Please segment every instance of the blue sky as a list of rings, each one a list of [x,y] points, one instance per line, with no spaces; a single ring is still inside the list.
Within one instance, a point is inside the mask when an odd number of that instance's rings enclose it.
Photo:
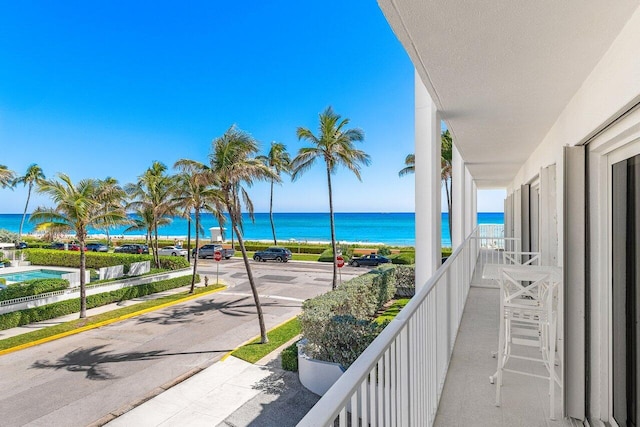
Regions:
[[[255,136],[265,152],[272,140],[284,143],[293,155],[305,144],[294,136],[297,126],[317,129],[318,114],[329,105],[365,132],[365,142],[358,146],[371,155],[371,165],[362,169],[362,183],[345,170],[334,176],[334,205],[337,212],[414,211],[414,178],[397,178],[406,154],[413,152],[413,67],[375,2],[362,0],[309,2],[277,1],[267,2],[190,2],[185,6],[172,2],[54,2],[38,1],[2,2],[0,9],[0,162],[21,175],[32,162],[40,165],[49,178],[62,171],[74,179],[116,177],[121,184],[132,182],[156,159],[170,166],[181,157],[206,162],[212,140],[234,124]],[[281,212],[327,211],[326,175],[321,163],[293,184],[288,179],[276,189],[274,209]],[[26,190],[0,190],[0,212],[13,213],[23,212]],[[257,211],[268,211],[269,193],[266,182],[249,189]],[[479,199],[479,211],[502,211],[501,196],[488,195]],[[36,194],[29,209],[50,202]]]

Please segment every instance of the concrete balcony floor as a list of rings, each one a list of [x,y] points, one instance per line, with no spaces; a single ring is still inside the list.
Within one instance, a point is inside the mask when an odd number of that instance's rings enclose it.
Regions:
[[[568,426],[575,425],[568,419],[561,419],[561,390],[556,385],[555,421],[550,419],[549,409],[548,380],[541,379],[507,372],[503,373],[502,404],[499,408],[495,406],[496,386],[490,383],[489,377],[496,372],[497,360],[491,354],[497,350],[499,321],[499,289],[488,287],[486,282],[477,282],[478,286],[471,287],[455,345],[434,426],[446,427],[459,426]],[[532,373],[545,374],[546,370],[541,364],[513,360],[508,363],[519,369],[525,369]],[[514,365],[516,361],[527,365]]]

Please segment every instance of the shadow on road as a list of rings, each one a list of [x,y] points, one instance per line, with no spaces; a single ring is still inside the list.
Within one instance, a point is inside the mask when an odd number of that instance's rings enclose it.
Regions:
[[[256,313],[253,299],[248,297],[241,297],[229,301],[199,300],[193,305],[176,307],[169,311],[165,310],[142,316],[137,319],[137,323],[151,323],[163,325],[169,325],[185,323],[193,320],[191,316],[201,316],[208,312],[220,311],[223,314],[235,317],[243,317],[253,315]],[[279,306],[283,306],[275,302],[262,302],[261,307]]]
[[[226,349],[203,351],[181,352],[167,353],[163,350],[159,350],[144,352],[112,353],[111,351],[103,349],[107,346],[105,345],[83,348],[74,350],[68,353],[54,362],[46,360],[39,360],[33,363],[31,369],[52,369],[56,370],[65,369],[71,372],[86,372],[86,378],[92,380],[109,380],[118,378],[107,370],[105,364],[113,363],[152,360],[163,357],[196,354],[206,354],[225,353],[232,350]]]

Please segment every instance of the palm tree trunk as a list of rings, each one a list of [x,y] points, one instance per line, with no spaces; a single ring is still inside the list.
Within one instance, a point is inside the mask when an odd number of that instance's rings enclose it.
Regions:
[[[156,265],[156,268],[160,268],[160,264],[158,250],[158,227],[157,222],[158,221],[154,222],[154,236],[153,253],[154,261]]]
[[[261,344],[264,344],[269,342],[264,321],[264,318],[258,293],[254,278],[252,272],[248,256],[245,248],[243,239],[235,221],[232,221],[233,225],[233,230],[235,231],[242,254],[254,300],[257,312],[260,330]],[[228,203],[226,208],[230,209],[231,207]],[[233,214],[229,215],[233,218]]]
[[[329,193],[330,221],[331,235],[331,240],[333,255],[333,270],[332,289],[335,290],[337,286],[337,250],[335,234],[334,214],[333,210],[332,195],[331,172],[327,164],[328,191]]]
[[[198,260],[199,234],[200,233],[196,232],[195,242],[196,252],[194,259],[193,267],[193,271],[190,290],[188,293],[193,294],[195,290],[195,280],[197,268]],[[196,230],[199,230],[200,216],[199,207],[195,207],[195,226]],[[187,249],[187,250],[189,254],[189,249]],[[190,219],[189,222],[190,225]]]
[[[273,215],[273,190],[274,186],[273,179],[271,180],[270,199],[270,219],[273,237],[275,247],[276,245],[277,247],[277,241],[274,222]]]
[[[448,216],[448,221],[449,235],[452,242],[452,188],[450,188],[450,185],[449,180],[445,180],[444,185],[445,183],[445,188],[447,200]]]
[[[80,314],[79,318],[86,318],[86,288],[85,277],[86,265],[85,242],[83,237],[79,239],[80,245]]]
[[[191,218],[190,213],[189,211],[188,221],[188,225],[187,244],[187,260],[191,262]],[[196,232],[196,248],[198,247],[197,242],[198,244],[198,232]],[[196,219],[196,230],[198,230],[198,222]],[[195,271],[194,269],[194,273],[195,275]]]
[[[22,218],[20,225],[18,236],[18,241],[19,243],[22,239],[21,238],[23,230],[23,226],[25,221],[27,211],[33,184],[30,183],[28,189],[28,194]]]

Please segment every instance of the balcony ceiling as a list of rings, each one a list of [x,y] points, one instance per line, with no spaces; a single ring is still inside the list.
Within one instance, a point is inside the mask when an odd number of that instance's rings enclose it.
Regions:
[[[420,0],[378,0],[383,13],[406,50],[448,126],[461,153],[480,188],[504,187],[512,180],[521,166],[552,127],[558,116],[606,51],[638,5],[638,1],[618,0],[614,2],[574,0],[550,1],[493,0],[488,2],[471,2],[467,0],[430,1]]]

